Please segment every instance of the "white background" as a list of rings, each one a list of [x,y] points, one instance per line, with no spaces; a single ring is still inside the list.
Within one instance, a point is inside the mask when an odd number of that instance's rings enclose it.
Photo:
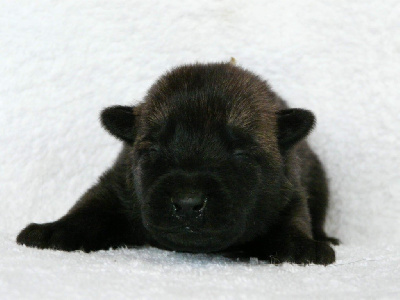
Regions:
[[[357,1],[278,0],[262,1],[41,1],[0,1],[0,298],[65,299],[182,298],[202,298],[319,297],[323,295],[333,297],[393,297],[400,292],[400,201],[400,1]],[[318,123],[309,140],[326,166],[332,194],[327,231],[344,242],[337,248],[337,264],[329,267],[284,265],[274,266],[257,263],[233,263],[219,257],[182,254],[152,249],[106,251],[90,254],[35,250],[15,245],[15,236],[28,222],[49,222],[61,217],[81,195],[114,160],[120,148],[120,143],[104,132],[98,121],[99,110],[109,105],[138,103],[157,77],[170,68],[184,63],[228,61],[232,56],[243,66],[266,78],[273,88],[293,106],[315,111]]]

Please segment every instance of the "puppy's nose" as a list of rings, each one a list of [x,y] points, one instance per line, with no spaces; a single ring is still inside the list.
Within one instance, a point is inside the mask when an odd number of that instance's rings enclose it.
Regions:
[[[180,194],[175,197],[171,199],[174,211],[174,214],[178,217],[182,217],[189,218],[198,216],[203,211],[207,201],[207,199],[200,191],[195,193],[188,193]]]

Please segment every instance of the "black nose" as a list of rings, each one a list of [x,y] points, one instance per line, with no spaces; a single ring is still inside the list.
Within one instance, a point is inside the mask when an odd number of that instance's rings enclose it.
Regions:
[[[173,208],[174,210],[174,214],[178,217],[192,218],[198,216],[202,213],[207,202],[207,198],[200,192],[196,192],[192,193],[187,193],[179,194],[171,199]]]

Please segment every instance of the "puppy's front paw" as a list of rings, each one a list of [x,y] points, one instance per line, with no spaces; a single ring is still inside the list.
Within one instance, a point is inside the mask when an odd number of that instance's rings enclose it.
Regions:
[[[316,264],[325,265],[331,264],[335,262],[335,253],[331,246],[325,242],[321,242],[309,239],[302,239],[291,244],[285,255],[281,256],[273,257],[271,258],[272,263],[274,258],[280,261],[286,261],[295,263],[300,264],[308,264],[312,263]]]
[[[45,248],[55,249],[67,251],[72,251],[77,250],[82,248],[82,240],[80,235],[77,231],[63,223],[55,222],[53,223],[39,224],[33,223],[29,225],[18,234],[17,239],[17,243],[32,247],[44,249]]]

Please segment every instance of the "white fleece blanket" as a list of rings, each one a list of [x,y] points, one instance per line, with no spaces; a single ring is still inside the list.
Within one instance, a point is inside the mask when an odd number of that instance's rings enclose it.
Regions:
[[[207,299],[340,298],[400,298],[400,4],[398,0],[350,1],[346,0],[194,1],[67,1],[21,1],[0,2],[0,295],[0,299]],[[327,227],[328,233],[340,238],[344,244],[337,247],[337,263],[327,266],[268,265],[253,259],[250,263],[232,262],[218,256],[182,254],[151,248],[113,250],[87,254],[32,249],[16,245],[15,236],[28,222],[50,222],[60,217],[114,160],[120,148],[119,143],[102,130],[98,121],[99,110],[109,105],[138,103],[157,77],[169,68],[184,63],[225,61],[235,56],[239,64],[261,75],[294,107],[309,108],[317,114],[318,126],[309,139],[327,167],[332,195]]]

